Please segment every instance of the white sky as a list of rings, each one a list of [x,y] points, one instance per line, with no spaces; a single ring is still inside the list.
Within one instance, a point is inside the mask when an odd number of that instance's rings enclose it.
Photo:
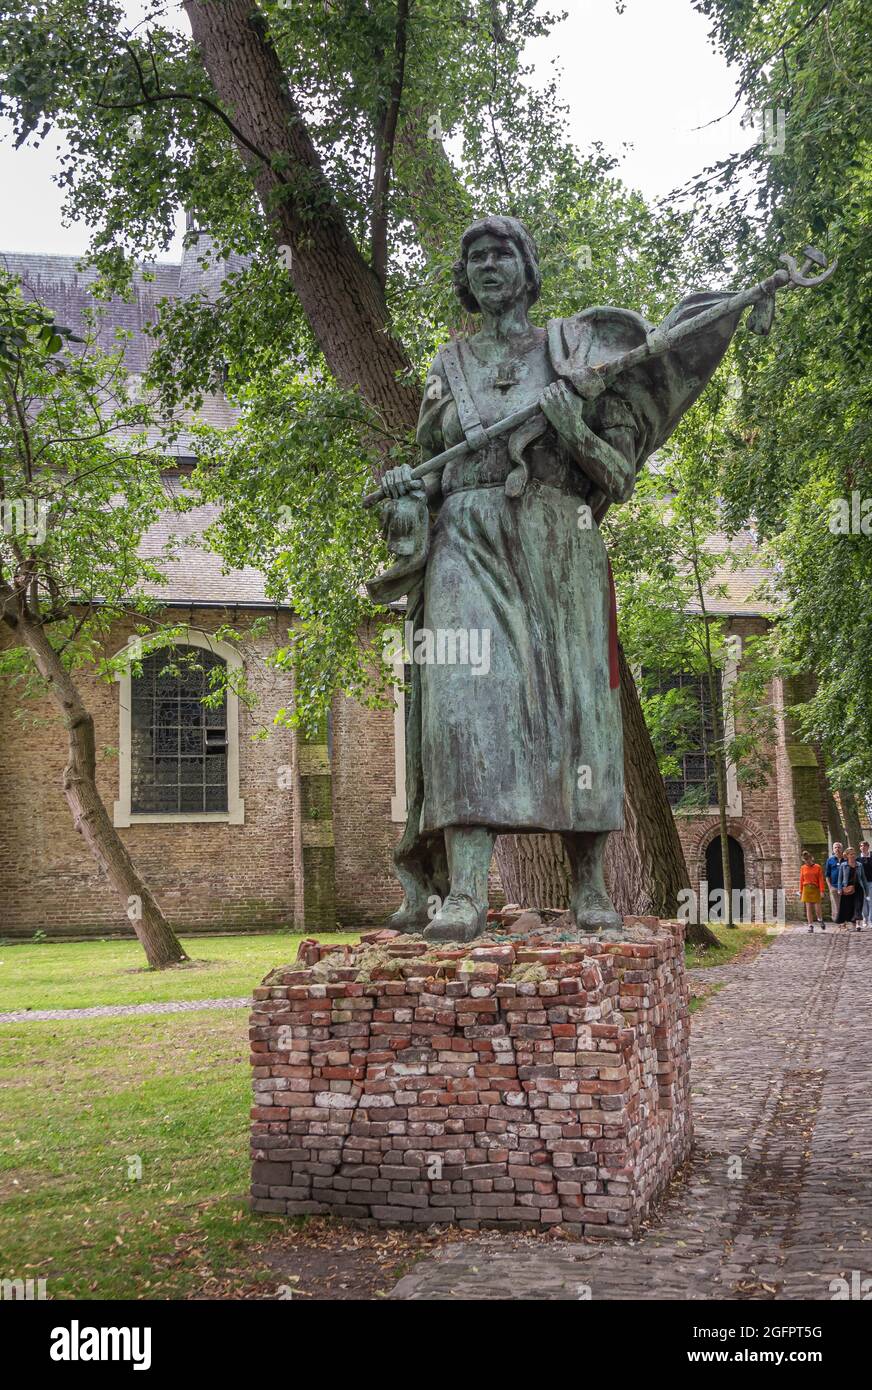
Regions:
[[[610,154],[622,156],[620,176],[650,199],[662,197],[722,157],[748,147],[757,136],[751,129],[740,127],[742,108],[707,129],[694,129],[725,115],[734,104],[738,74],[711,45],[708,36],[709,21],[692,8],[691,0],[625,0],[624,14],[618,15],[615,0],[552,0],[551,10],[567,9],[569,17],[546,38],[529,45],[526,56],[544,75],[555,59],[561,72],[560,94],[570,107],[570,129],[573,142],[582,151],[599,140]]]
[[[650,198],[662,197],[723,155],[750,145],[755,133],[739,126],[740,112],[703,131],[693,129],[726,114],[735,99],[735,77],[707,40],[708,22],[691,7],[691,0],[627,0],[624,15],[617,15],[615,0],[563,0],[569,18],[548,39],[532,43],[526,56],[544,77],[555,59],[562,69],[561,91],[570,108],[571,136],[582,151],[599,139],[612,154],[620,155],[622,178]],[[41,147],[13,149],[7,124],[0,121],[0,250],[64,254],[83,254],[90,240],[85,224],[62,225],[61,194],[51,176],[57,169],[57,139],[52,137]],[[178,257],[183,219],[179,216],[179,236],[168,254]],[[561,0],[553,0],[548,8],[560,10]]]

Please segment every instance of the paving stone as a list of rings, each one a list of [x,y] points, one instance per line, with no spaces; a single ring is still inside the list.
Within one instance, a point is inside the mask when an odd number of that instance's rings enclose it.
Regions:
[[[872,974],[872,934],[837,930],[811,934],[799,928],[785,931],[751,963],[693,973],[712,977],[717,969],[727,984],[693,1019],[691,1038],[692,1086],[696,1142],[690,1166],[656,1210],[644,1235],[621,1244],[568,1241],[521,1235],[487,1234],[475,1242],[446,1242],[395,1285],[394,1299],[526,1299],[827,1300],[872,1276],[872,1017],[868,1005]]]

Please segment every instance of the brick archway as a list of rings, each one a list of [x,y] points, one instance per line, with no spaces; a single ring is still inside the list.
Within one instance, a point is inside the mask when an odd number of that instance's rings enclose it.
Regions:
[[[763,849],[765,838],[760,827],[749,818],[744,816],[739,818],[727,817],[727,831],[740,845],[744,854],[746,887],[750,890],[761,890],[774,889],[781,884],[774,881],[770,863]],[[710,844],[720,833],[720,823],[716,817],[709,817],[695,828],[686,853],[686,859],[691,886],[698,892],[700,882],[706,878],[706,853]]]

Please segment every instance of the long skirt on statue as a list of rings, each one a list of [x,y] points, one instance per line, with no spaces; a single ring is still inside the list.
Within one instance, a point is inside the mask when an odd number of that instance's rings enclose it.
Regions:
[[[509,498],[502,486],[468,486],[446,495],[434,528],[425,581],[422,625],[432,636],[431,658],[421,665],[423,782],[422,832],[457,825],[484,825],[503,831],[605,831],[622,828],[623,752],[613,599],[606,552],[597,525],[579,525],[579,497],[534,479],[520,498]],[[443,655],[457,649],[457,632],[478,664],[439,662],[439,633],[452,633]]]

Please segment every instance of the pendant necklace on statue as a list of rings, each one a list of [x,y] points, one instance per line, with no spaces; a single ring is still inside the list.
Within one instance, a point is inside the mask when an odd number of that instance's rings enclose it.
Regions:
[[[521,380],[520,365],[517,359],[511,358],[501,364],[492,379],[492,386],[501,391],[507,391],[513,387],[519,385]]]

